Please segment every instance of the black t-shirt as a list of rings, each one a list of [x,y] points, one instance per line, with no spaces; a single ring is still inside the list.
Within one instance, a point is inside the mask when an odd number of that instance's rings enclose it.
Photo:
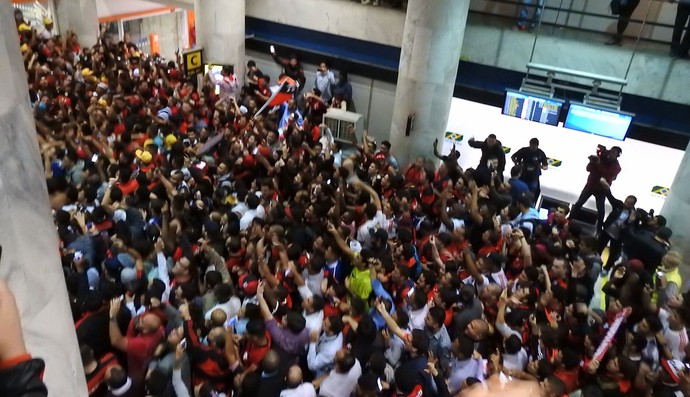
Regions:
[[[541,167],[547,164],[547,159],[545,153],[540,149],[533,150],[527,146],[519,150],[514,154],[513,159],[518,160],[515,162],[522,165],[522,174],[523,178],[533,178],[539,176],[541,173]]]

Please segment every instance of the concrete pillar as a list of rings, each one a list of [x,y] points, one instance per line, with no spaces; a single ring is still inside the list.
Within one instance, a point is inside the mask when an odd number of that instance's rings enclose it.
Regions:
[[[0,1],[0,25],[8,29],[0,29],[0,66],[4,76],[0,81],[0,175],[0,243],[3,247],[2,261],[0,265],[0,277],[6,280],[15,295],[19,309],[24,336],[29,353],[46,361],[45,381],[51,396],[67,396],[84,397],[88,395],[58,251],[58,240],[50,211],[47,190],[36,135],[36,131],[28,95],[27,77],[20,54],[19,45],[14,28],[12,5],[6,1]]]
[[[65,34],[68,29],[77,34],[81,47],[90,47],[96,44],[99,34],[99,29],[98,14],[95,0],[55,0],[55,7],[61,34]]]
[[[673,235],[671,239],[672,249],[682,254],[686,264],[690,263],[690,222],[687,221],[690,216],[690,144],[686,149],[684,156],[677,172],[668,196],[662,208],[661,213],[668,221],[668,226],[673,231]],[[685,269],[680,269],[686,277],[690,275],[690,269],[685,265]]]
[[[204,48],[204,62],[228,65],[234,65],[235,73],[242,83],[243,81],[245,62],[245,0],[195,0],[194,4],[197,45]]]
[[[438,138],[440,151],[447,122],[457,74],[470,0],[410,0],[408,4],[405,23],[390,137],[392,152],[402,167],[419,155],[431,158],[433,152],[432,145],[434,139]],[[410,136],[405,136],[408,115],[415,114],[415,120]]]

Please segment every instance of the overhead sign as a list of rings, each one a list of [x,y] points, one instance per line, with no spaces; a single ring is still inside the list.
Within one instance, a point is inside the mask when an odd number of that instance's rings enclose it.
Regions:
[[[203,56],[202,54],[203,50],[202,48],[196,48],[194,49],[183,53],[183,60],[185,76],[187,78],[189,78],[196,75],[203,74],[204,71]]]

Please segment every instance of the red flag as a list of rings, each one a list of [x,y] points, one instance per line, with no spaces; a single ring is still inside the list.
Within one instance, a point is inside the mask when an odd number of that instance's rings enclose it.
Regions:
[[[276,86],[271,87],[272,94],[261,108],[257,111],[256,115],[261,114],[266,108],[271,107],[279,106],[293,98],[299,87],[299,83],[292,79],[286,76],[281,78]]]

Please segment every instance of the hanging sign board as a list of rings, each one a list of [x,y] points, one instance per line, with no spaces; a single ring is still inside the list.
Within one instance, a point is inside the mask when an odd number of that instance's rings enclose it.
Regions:
[[[204,70],[203,57],[203,48],[195,48],[195,49],[182,53],[183,61],[185,78],[189,78],[198,75],[203,74]]]

